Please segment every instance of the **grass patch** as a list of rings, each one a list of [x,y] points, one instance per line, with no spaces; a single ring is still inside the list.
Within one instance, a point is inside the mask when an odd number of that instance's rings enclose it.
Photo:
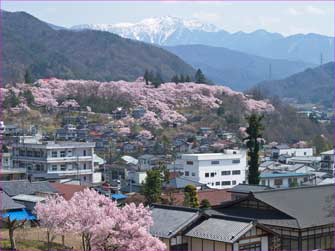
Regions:
[[[34,240],[27,240],[23,241],[19,240],[21,241],[16,241],[16,246],[17,250],[27,250],[31,251],[44,250],[48,250],[48,246],[47,242],[40,241]],[[10,250],[10,241],[8,240],[1,240],[0,243],[0,249],[3,250]],[[67,250],[71,249],[67,247],[64,247],[60,244],[56,243],[51,243],[51,250]]]

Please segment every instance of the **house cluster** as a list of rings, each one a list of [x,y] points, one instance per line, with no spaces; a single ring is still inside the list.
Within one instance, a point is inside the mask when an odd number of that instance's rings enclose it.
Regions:
[[[328,185],[281,189],[267,189],[261,190],[256,186],[254,190],[250,186],[240,185],[238,189],[232,189],[231,194],[233,199],[206,210],[166,205],[152,205],[152,213],[154,224],[150,230],[153,235],[160,238],[170,250],[210,251],[221,250],[239,251],[284,250],[334,250],[334,217],[333,212],[334,204],[333,200],[334,192],[333,185]]]

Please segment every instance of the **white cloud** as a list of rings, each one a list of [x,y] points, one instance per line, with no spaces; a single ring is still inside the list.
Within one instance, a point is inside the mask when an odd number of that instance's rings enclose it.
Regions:
[[[292,8],[292,7],[288,9],[287,10],[286,12],[291,15],[293,16],[297,16],[302,14],[300,10],[299,12],[296,8]]]
[[[310,5],[307,6],[298,8],[295,8],[291,7],[286,10],[286,13],[293,16],[308,15],[321,15],[325,14],[325,10],[321,8]]]
[[[314,6],[307,6],[306,8],[305,6],[305,11],[310,14],[317,15],[322,15],[326,12],[322,9]]]
[[[223,17],[222,14],[206,12],[195,12],[197,13],[193,13],[192,17],[201,21],[203,21],[209,23],[214,23],[214,24],[219,22],[222,18]]]

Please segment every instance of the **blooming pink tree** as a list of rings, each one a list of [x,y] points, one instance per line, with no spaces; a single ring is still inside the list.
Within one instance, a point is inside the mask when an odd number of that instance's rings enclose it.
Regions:
[[[68,232],[79,234],[82,236],[82,244],[84,251],[95,250],[156,250],[165,250],[165,245],[158,239],[150,235],[149,228],[153,223],[149,209],[141,205],[137,206],[134,204],[127,205],[120,209],[115,202],[103,195],[98,194],[95,190],[84,189],[84,191],[75,193],[73,197],[67,202],[57,197],[52,199],[48,199],[45,203],[38,203],[36,207],[37,216],[41,223],[49,229],[58,233],[61,230]]]
[[[63,197],[59,196],[55,196],[53,197],[48,197],[45,202],[40,202],[36,204],[35,209],[38,219],[41,225],[47,229],[47,235],[48,247],[50,250],[50,243],[53,239],[55,234],[62,234],[63,246],[64,244],[64,233],[68,232],[69,230],[67,223],[68,222],[70,209],[67,201]]]

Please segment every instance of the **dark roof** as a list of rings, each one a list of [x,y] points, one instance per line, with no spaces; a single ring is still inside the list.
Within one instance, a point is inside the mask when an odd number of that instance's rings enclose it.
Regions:
[[[164,183],[164,187],[171,187],[179,189],[185,188],[188,185],[194,185],[196,187],[201,187],[206,186],[205,184],[195,181],[182,177],[176,177],[170,180],[169,179],[169,183]]]
[[[210,218],[205,220],[198,225],[194,227],[188,232],[184,235],[186,236],[217,241],[229,243],[233,243],[241,237],[253,227],[253,221],[245,222],[220,218]]]
[[[45,181],[31,182],[27,180],[18,180],[16,181],[0,181],[0,186],[1,190],[2,190],[11,197],[21,194],[24,194],[33,195],[37,193],[57,193],[57,190],[53,188],[49,182]]]
[[[304,228],[329,224],[333,224],[334,200],[334,184],[306,187],[302,187],[291,189],[283,189],[266,191],[253,193],[255,198],[296,219],[301,229]]]
[[[25,208],[24,205],[20,204],[16,202],[4,192],[2,191],[0,191],[0,201],[1,199],[0,207],[0,211],[10,210],[21,209]]]
[[[271,225],[281,226],[295,228],[299,228],[297,220],[290,216],[283,213],[279,211],[273,210],[266,210],[262,209],[250,208],[239,206],[233,206],[235,207],[219,208],[206,211],[206,214],[213,216],[217,215],[221,216],[244,219],[254,220],[256,219],[260,223]]]
[[[253,185],[243,184],[239,184],[228,190],[229,192],[240,193],[245,193],[256,192],[268,190],[272,189],[271,187],[259,185]]]
[[[152,209],[152,216],[154,223],[152,227],[150,227],[150,233],[155,236],[163,238],[170,238],[172,237],[181,230],[199,217],[199,210],[190,208],[182,207],[170,206],[158,205],[154,205]]]

